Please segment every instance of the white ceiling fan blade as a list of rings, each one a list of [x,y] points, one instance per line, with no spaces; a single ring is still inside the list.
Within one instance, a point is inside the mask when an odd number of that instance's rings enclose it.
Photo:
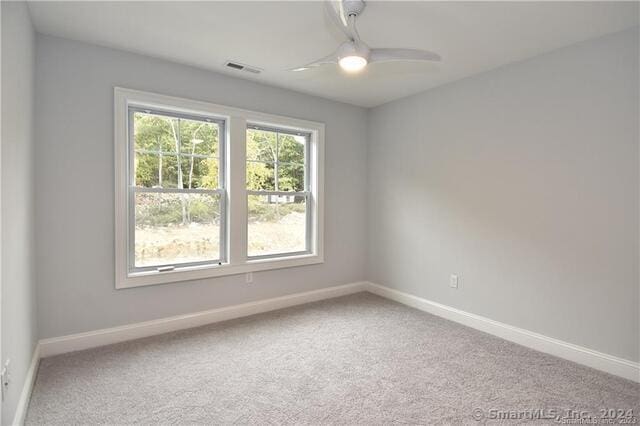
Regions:
[[[424,50],[414,49],[390,48],[375,48],[370,51],[369,63],[378,62],[403,61],[441,61],[441,57],[436,53]]]
[[[308,70],[308,69],[320,66],[327,64],[338,64],[337,53],[335,52],[323,58],[313,62],[307,64],[303,66],[290,69],[290,70],[295,72]]]

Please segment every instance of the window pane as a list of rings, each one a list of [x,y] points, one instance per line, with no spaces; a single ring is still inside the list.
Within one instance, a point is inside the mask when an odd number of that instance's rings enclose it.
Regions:
[[[135,186],[151,188],[149,187],[177,188],[178,177],[177,156],[173,155],[142,154],[137,152],[135,155],[135,177],[136,175]]]
[[[249,161],[246,164],[246,175],[247,189],[252,190],[275,190],[275,169],[273,163],[268,163]]]
[[[247,137],[246,158],[249,160],[255,160],[267,162],[271,162],[275,161],[276,145],[276,133],[274,132],[251,129],[247,129]]]
[[[135,150],[142,150],[156,152],[167,152],[176,153],[178,144],[178,119],[154,114],[134,112],[134,128]]]
[[[304,166],[301,164],[278,164],[278,191],[293,191],[300,192],[305,190],[304,181]]]
[[[203,121],[199,121],[187,119],[180,119],[180,130],[181,154],[195,154],[218,157],[218,143],[219,127],[217,123]]]
[[[279,134],[278,157],[278,162],[299,163],[304,163],[304,150],[306,138],[302,136],[283,134]]]
[[[182,263],[215,260],[220,259],[220,196],[216,194],[187,194],[143,193],[137,192],[135,198],[135,267],[165,265],[174,265]]]
[[[217,158],[206,158],[187,156],[188,157],[182,156],[181,160],[182,164],[183,180],[183,188],[196,188],[217,189],[219,184],[218,180],[219,176],[219,162]]]
[[[248,256],[257,256],[306,251],[306,197],[266,195],[248,195]]]

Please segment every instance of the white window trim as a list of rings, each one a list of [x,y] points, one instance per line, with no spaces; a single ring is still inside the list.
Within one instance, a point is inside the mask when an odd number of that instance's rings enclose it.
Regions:
[[[115,87],[114,98],[115,198],[115,260],[116,288],[120,289],[224,276],[251,272],[324,263],[324,141],[325,125],[321,123],[240,109],[199,101]],[[192,266],[165,272],[153,271],[130,273],[128,269],[128,183],[126,178],[128,171],[128,108],[130,104],[152,108],[216,116],[226,121],[227,165],[226,169],[227,201],[227,226],[228,244],[227,263],[220,265]],[[310,145],[310,188],[313,200],[312,207],[311,240],[310,254],[259,259],[247,259],[246,160],[246,122],[289,129],[306,131],[312,134]]]

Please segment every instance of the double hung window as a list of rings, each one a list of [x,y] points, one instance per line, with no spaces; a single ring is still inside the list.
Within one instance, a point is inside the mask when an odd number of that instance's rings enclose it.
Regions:
[[[205,278],[263,270],[307,265],[323,261],[323,218],[322,214],[324,126],[320,123],[260,113],[196,101],[116,88],[115,94],[116,260],[116,287],[121,288]]]

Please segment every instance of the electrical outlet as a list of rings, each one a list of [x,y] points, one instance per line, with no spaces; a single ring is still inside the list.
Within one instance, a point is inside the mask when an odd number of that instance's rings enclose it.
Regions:
[[[458,275],[452,274],[450,277],[449,287],[458,289],[458,282],[459,280]]]
[[[247,274],[246,272],[246,283],[248,283],[248,284],[253,282],[253,274],[252,272],[248,272]]]
[[[3,402],[11,381],[10,378],[10,372],[9,368],[10,364],[10,358],[5,363],[0,373],[0,398]]]

